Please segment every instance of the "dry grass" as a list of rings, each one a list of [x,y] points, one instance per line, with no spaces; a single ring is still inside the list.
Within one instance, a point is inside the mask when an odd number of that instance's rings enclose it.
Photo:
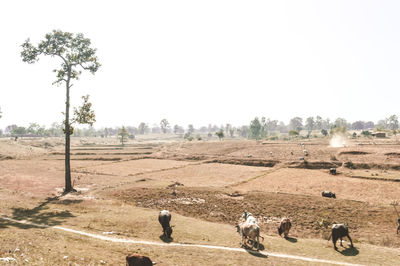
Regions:
[[[116,139],[73,139],[73,154],[72,159],[73,179],[80,192],[57,199],[44,199],[60,192],[63,185],[62,139],[20,140],[16,143],[6,140],[0,140],[0,154],[19,159],[0,161],[0,213],[16,218],[54,225],[59,225],[95,233],[114,231],[119,236],[160,241],[161,228],[156,219],[159,209],[166,208],[173,210],[174,242],[198,243],[238,247],[240,239],[232,226],[244,208],[263,218],[261,225],[265,240],[263,244],[266,250],[270,251],[357,263],[377,265],[381,264],[394,265],[399,259],[399,251],[388,247],[400,247],[400,238],[395,235],[395,217],[392,208],[387,204],[398,197],[400,183],[386,181],[362,179],[374,173],[373,177],[393,179],[398,177],[399,171],[363,170],[338,169],[341,174],[336,176],[329,175],[327,170],[310,170],[287,167],[303,156],[300,141],[282,142],[262,142],[234,140],[224,141],[176,142],[174,138],[164,139],[157,135],[156,139],[144,137],[121,148]],[[61,264],[98,265],[104,262],[114,265],[123,264],[125,255],[131,252],[138,252],[151,257],[161,265],[207,265],[211,261],[216,265],[233,265],[252,264],[257,265],[280,264],[299,265],[299,261],[255,257],[248,254],[172,247],[164,248],[102,242],[55,231],[51,229],[26,228],[0,220],[0,257],[16,256],[19,264],[27,263],[45,265]],[[375,144],[357,140],[345,148],[329,148],[326,140],[305,141],[306,148],[309,153],[307,160],[328,163],[335,157],[337,163],[348,161],[375,166],[381,164],[400,164],[400,145],[388,140],[378,140]],[[348,221],[357,250],[333,251],[332,244],[322,239],[327,236],[327,229],[318,225],[324,220],[330,223]],[[289,242],[276,236],[276,220],[285,215],[290,216],[294,224],[290,234],[298,239],[296,243]],[[214,163],[205,163],[207,159],[245,163],[250,159],[266,161],[278,161],[274,168]],[[335,191],[338,199],[321,199],[320,194],[323,189]],[[172,195],[173,190],[166,187],[176,181],[185,185],[176,188],[176,196]],[[229,196],[236,190],[244,194],[237,197]],[[148,159],[138,159],[140,153],[147,153]],[[18,247],[23,252],[24,256],[14,250]],[[107,161],[118,157],[122,161]],[[200,204],[189,203],[203,200]],[[32,149],[36,152],[25,154]],[[362,177],[351,178],[345,175]]]

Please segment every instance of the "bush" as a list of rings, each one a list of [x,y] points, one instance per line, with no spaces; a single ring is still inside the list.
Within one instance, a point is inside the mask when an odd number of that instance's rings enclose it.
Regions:
[[[321,132],[321,133],[323,136],[327,136],[328,135],[328,131],[326,129],[322,129]]]
[[[299,134],[299,132],[295,130],[290,130],[289,132],[289,136],[298,136]]]

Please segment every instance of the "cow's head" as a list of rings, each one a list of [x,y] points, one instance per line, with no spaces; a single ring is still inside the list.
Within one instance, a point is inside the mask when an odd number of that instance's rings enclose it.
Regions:
[[[335,193],[332,193],[332,197],[335,198],[336,198]]]

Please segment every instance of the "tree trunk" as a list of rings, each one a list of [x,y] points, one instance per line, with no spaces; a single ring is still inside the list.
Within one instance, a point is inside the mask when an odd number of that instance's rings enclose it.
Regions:
[[[69,96],[70,84],[70,79],[68,76],[68,79],[66,83],[66,102],[65,123],[65,188],[64,193],[67,193],[73,191],[73,189],[71,181],[70,158],[70,137],[71,133],[70,132],[69,113],[70,101]]]

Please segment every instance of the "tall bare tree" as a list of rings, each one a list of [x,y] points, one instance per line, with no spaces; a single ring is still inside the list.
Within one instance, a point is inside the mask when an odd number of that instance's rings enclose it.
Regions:
[[[74,190],[71,181],[70,158],[70,136],[73,132],[70,121],[70,90],[73,80],[78,80],[83,70],[86,70],[93,74],[95,74],[99,68],[100,64],[96,55],[96,49],[92,48],[90,39],[86,38],[80,33],[75,35],[71,33],[58,30],[53,30],[53,32],[46,34],[44,39],[35,47],[28,38],[22,45],[22,49],[21,56],[23,61],[32,64],[38,61],[40,55],[55,57],[61,60],[60,68],[52,70],[56,73],[56,79],[52,84],[60,85],[64,84],[66,89],[65,116],[64,124],[65,142],[65,187],[64,194]],[[77,117],[77,122],[90,124],[94,122],[89,115],[88,117]]]

